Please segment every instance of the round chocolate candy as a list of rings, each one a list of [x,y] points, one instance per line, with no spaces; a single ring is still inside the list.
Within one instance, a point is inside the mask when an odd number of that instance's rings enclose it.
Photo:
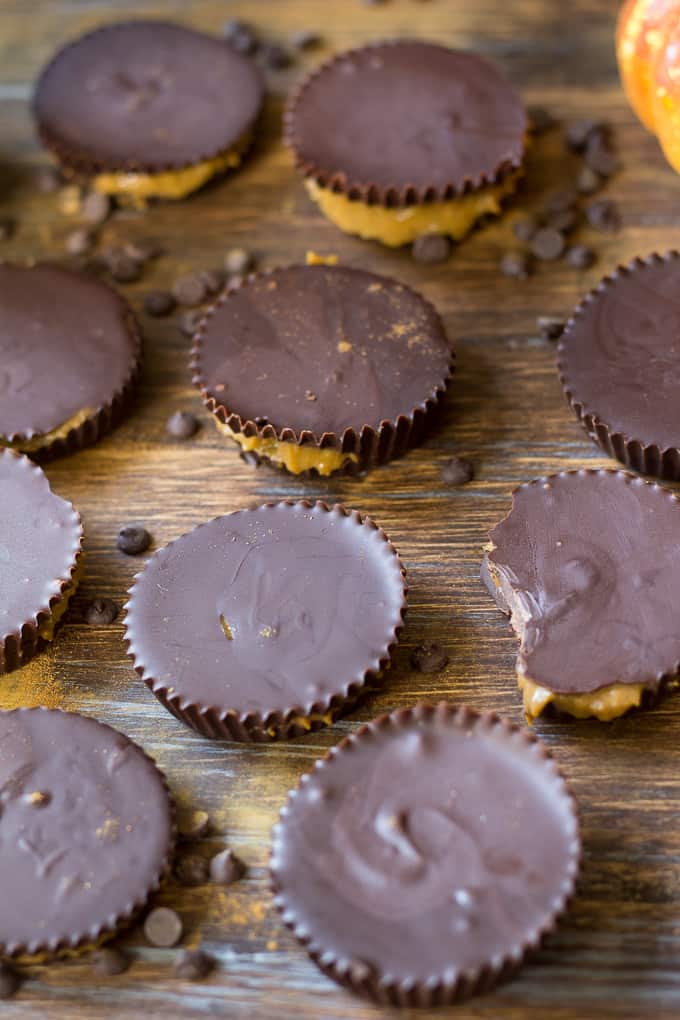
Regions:
[[[676,675],[680,666],[680,634],[676,625],[676,607],[680,594],[680,502],[673,493],[630,474],[604,470],[580,470],[537,479],[515,490],[511,512],[489,533],[490,542],[481,573],[500,609],[508,614],[520,640],[517,673],[527,716],[535,719],[547,705],[581,718],[592,716],[608,721],[641,704],[644,697],[656,693],[664,681]]]
[[[256,510],[241,510],[200,526],[154,554],[133,585],[127,607],[126,637],[136,670],[165,707],[187,724],[210,738],[259,741],[294,736],[330,723],[340,711],[350,708],[366,685],[374,683],[388,664],[403,621],[406,591],[401,560],[381,529],[355,511],[303,501],[268,504]]]
[[[114,729],[81,715],[40,708],[0,712],[0,868],[3,908],[0,912],[0,956],[33,956],[91,947],[118,930],[143,908],[167,871],[174,840],[173,810],[162,774],[140,748]]]
[[[80,518],[71,503],[53,493],[44,472],[27,458],[0,447],[0,675],[28,662],[43,641],[52,639],[56,624],[65,611],[79,581],[78,563],[81,551],[82,529]]]
[[[423,704],[379,718],[345,739],[293,791],[274,831],[271,870],[276,906],[312,958],[328,975],[353,990],[390,1005],[430,1007],[450,1003],[484,989],[519,966],[528,950],[537,946],[564,909],[574,887],[581,851],[574,803],[559,772],[544,746],[524,730],[498,718],[442,703],[435,707]]]

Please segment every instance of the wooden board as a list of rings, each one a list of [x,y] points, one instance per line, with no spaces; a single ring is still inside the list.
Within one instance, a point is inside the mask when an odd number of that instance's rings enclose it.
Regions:
[[[513,486],[541,473],[606,462],[584,437],[559,391],[552,346],[536,338],[537,314],[567,315],[580,294],[620,260],[676,245],[680,223],[680,183],[628,110],[618,85],[613,50],[614,0],[475,0],[396,0],[371,8],[356,0],[213,0],[146,2],[127,0],[2,0],[0,7],[0,213],[17,213],[20,229],[1,250],[8,258],[56,254],[71,221],[59,212],[56,196],[39,196],[27,180],[29,169],[46,160],[33,139],[28,103],[33,77],[56,46],[106,19],[145,14],[171,16],[208,30],[219,31],[227,17],[246,17],[279,42],[297,28],[318,28],[328,46],[271,77],[272,91],[263,136],[243,171],[181,204],[154,207],[143,218],[111,221],[102,240],[157,236],[168,252],[139,283],[124,289],[138,308],[145,289],[168,284],[183,270],[216,266],[234,244],[256,250],[264,267],[302,259],[307,248],[336,253],[347,263],[395,275],[420,289],[439,307],[458,352],[459,366],[442,427],[420,450],[364,479],[312,483],[244,465],[208,421],[188,381],[186,341],[171,321],[145,321],[147,359],[138,400],[130,419],[99,446],[48,466],[53,486],[82,510],[86,532],[87,574],[72,612],[52,648],[0,686],[0,705],[46,703],[85,711],[119,727],[157,758],[180,802],[209,810],[216,831],[199,848],[207,854],[228,842],[249,863],[248,879],[230,889],[168,887],[160,899],[182,912],[191,946],[201,941],[221,963],[213,977],[195,986],[172,977],[172,952],[150,949],[136,933],[128,939],[136,960],[126,977],[95,978],[87,959],[33,968],[20,996],[2,1006],[5,1018],[204,1017],[370,1020],[388,1014],[351,997],[321,975],[282,926],[270,906],[266,871],[270,830],[288,790],[320,754],[367,718],[423,698],[447,698],[522,719],[514,672],[516,641],[477,579],[486,530],[506,512]],[[560,263],[544,266],[526,283],[500,277],[498,257],[512,241],[508,217],[474,234],[443,267],[418,267],[405,252],[390,252],[340,235],[309,203],[279,141],[280,98],[302,69],[333,49],[402,33],[480,50],[498,59],[529,102],[544,104],[563,118],[600,114],[614,124],[624,166],[607,191],[621,203],[625,228],[617,235],[586,235],[599,249],[599,266],[581,274]],[[304,496],[344,501],[375,517],[397,544],[407,565],[411,592],[408,624],[385,690],[351,717],[318,734],[286,744],[250,748],[202,740],[166,714],[136,678],[124,651],[121,622],[100,630],[81,623],[82,606],[93,596],[110,596],[121,604],[139,562],[115,552],[115,535],[120,525],[139,520],[151,528],[156,548],[216,514],[282,497]],[[535,725],[563,767],[580,803],[586,856],[578,896],[561,928],[515,981],[450,1013],[451,1017],[527,1020],[680,1016],[680,788],[676,752],[680,731],[680,700],[670,697],[654,709],[605,725],[548,719]],[[539,141],[531,154],[527,188],[517,207],[535,207],[547,190],[568,182],[571,164],[556,133]],[[448,668],[433,676],[418,675],[408,665],[413,647],[425,639],[439,641],[451,655]],[[199,412],[205,425],[196,440],[183,444],[166,437],[164,422],[179,407]],[[473,459],[477,478],[463,489],[446,488],[439,468],[453,452]]]

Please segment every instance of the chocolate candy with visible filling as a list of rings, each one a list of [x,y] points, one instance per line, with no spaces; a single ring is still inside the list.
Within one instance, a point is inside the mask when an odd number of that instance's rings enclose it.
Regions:
[[[451,375],[453,356],[440,319],[433,307],[414,291],[395,281],[354,268],[319,266],[293,266],[250,278],[243,286],[223,294],[201,325],[194,344],[192,368],[208,409],[216,415],[218,425],[248,453],[295,473],[312,470],[324,475],[340,470],[354,470],[384,463],[420,441]]]
[[[0,956],[33,956],[89,947],[114,933],[146,904],[167,870],[174,839],[173,811],[164,779],[150,758],[126,737],[106,725],[80,715],[39,708],[0,712],[0,873],[4,878],[0,916]]]
[[[126,637],[136,670],[168,710],[207,737],[258,741],[297,735],[330,723],[339,712],[351,706],[365,685],[375,682],[386,666],[402,625],[406,592],[402,565],[391,543],[375,524],[355,511],[304,502],[268,504],[256,510],[239,511],[204,524],[157,552],[135,581],[127,607]]]
[[[484,989],[513,970],[554,925],[573,890],[578,867],[580,845],[575,807],[560,773],[545,748],[522,729],[498,718],[442,703],[437,706],[420,705],[375,720],[331,750],[292,794],[274,831],[271,873],[277,908],[317,964],[333,979],[389,1005],[428,1006],[446,1004]]]
[[[680,480],[680,405],[677,400],[676,381],[680,368],[680,252],[634,260],[607,277],[585,298],[567,325],[558,349],[558,362],[562,384],[570,404],[590,437],[612,456],[636,470],[670,480]]]
[[[673,493],[624,472],[582,470],[540,478],[516,489],[510,514],[490,532],[490,546],[483,565],[483,578],[501,610],[511,614],[511,622],[521,642],[516,669],[528,718],[536,718],[548,704],[580,718],[591,716],[607,721],[640,704],[645,692],[655,693],[664,680],[676,675],[680,662],[680,635],[675,617],[680,590],[680,502]]]

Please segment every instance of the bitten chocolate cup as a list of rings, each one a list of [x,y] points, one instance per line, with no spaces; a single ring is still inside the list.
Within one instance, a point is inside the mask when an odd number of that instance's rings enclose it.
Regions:
[[[43,643],[53,638],[57,624],[64,614],[80,580],[81,569],[82,527],[80,517],[71,503],[53,493],[44,472],[24,456],[0,448],[0,674],[16,669],[30,660]]]
[[[74,451],[98,441],[121,419],[131,400],[141,361],[141,337],[130,307],[116,291],[93,278],[44,263],[30,267],[4,263],[0,265],[0,448],[7,447],[43,460]]]
[[[222,40],[170,22],[137,20],[115,23],[96,30],[62,48],[43,71],[36,87],[33,109],[41,140],[56,157],[65,173],[88,179],[94,190],[142,204],[149,198],[180,199],[199,188],[215,175],[238,167],[253,138],[264,95],[263,81],[256,66]]]
[[[406,588],[401,560],[382,530],[371,520],[345,508],[304,501],[267,504],[256,510],[241,510],[204,524],[154,554],[132,587],[127,608],[126,641],[137,672],[161,702],[176,717],[205,736],[224,740],[263,741],[296,736],[329,724],[382,678],[401,630],[406,606]]]
[[[453,354],[439,315],[428,301],[401,283],[360,270],[336,266],[291,266],[248,278],[241,287],[224,292],[200,325],[192,349],[192,376],[219,428],[239,445],[244,455],[297,474],[311,472],[324,476],[339,472],[359,472],[387,462],[420,442],[431,425],[453,370]]]
[[[558,346],[558,367],[563,388],[570,404],[588,435],[608,454],[634,470],[668,480],[680,481],[680,408],[674,383],[680,371],[680,347],[677,342],[680,326],[680,253],[671,251],[662,256],[654,254],[619,267],[584,298],[567,325]]]
[[[404,245],[427,233],[446,234],[460,241],[482,216],[499,213],[503,199],[514,191],[521,172],[528,122],[519,94],[492,63],[481,56],[420,41],[397,40],[340,53],[308,75],[290,96],[285,113],[285,137],[311,196],[325,215],[344,231],[391,246]]]
[[[562,776],[546,748],[527,731],[495,716],[441,703],[436,706],[424,704],[379,717],[339,743],[291,793],[272,836],[271,878],[277,909],[317,965],[334,980],[385,1005],[431,1007],[450,1004],[487,989],[516,970],[554,925],[573,894],[581,853],[576,807]]]
[[[500,610],[508,614],[520,642],[516,671],[528,720],[536,718],[548,706],[579,718],[595,717],[606,722],[652,699],[667,682],[677,677],[680,666],[680,637],[676,622],[676,609],[680,595],[680,500],[669,491],[623,471],[581,470],[539,478],[516,489],[509,514],[491,530],[481,576]]]
[[[0,872],[3,876],[2,909],[0,913],[0,957],[32,958],[65,954],[94,947],[118,932],[143,909],[168,872],[175,839],[174,811],[163,776],[142,749],[111,727],[74,713],[38,708],[0,712],[0,807],[1,813]]]

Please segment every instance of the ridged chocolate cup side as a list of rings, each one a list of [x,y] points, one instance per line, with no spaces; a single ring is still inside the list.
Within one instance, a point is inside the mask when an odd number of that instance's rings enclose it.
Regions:
[[[669,481],[680,481],[680,447],[663,447],[654,442],[646,443],[635,437],[614,429],[600,417],[596,408],[587,406],[580,398],[570,379],[566,361],[570,332],[589,308],[613,285],[622,278],[633,274],[641,267],[680,259],[680,252],[672,250],[663,255],[654,253],[644,258],[636,257],[625,265],[620,265],[584,297],[568,321],[559,343],[557,353],[557,365],[561,384],[569,404],[586,433],[604,452],[631,470]]]
[[[317,941],[307,927],[300,922],[294,904],[288,900],[277,879],[277,868],[281,848],[282,824],[289,813],[288,804],[281,809],[279,821],[273,831],[270,864],[270,887],[274,895],[274,903],[283,920],[319,968],[328,976],[354,993],[371,999],[384,1006],[429,1008],[454,1004],[487,991],[516,972],[530,953],[539,948],[545,938],[555,930],[557,922],[567,909],[574,893],[581,860],[581,845],[576,804],[562,773],[544,744],[527,730],[493,713],[480,713],[466,706],[458,707],[443,701],[435,705],[423,702],[379,717],[363,726],[330,749],[325,758],[317,761],[312,772],[302,776],[299,786],[289,793],[289,804],[336,756],[345,754],[385,729],[404,729],[415,723],[439,720],[466,728],[492,729],[501,728],[507,740],[525,748],[531,747],[536,759],[565,801],[573,823],[573,833],[569,847],[569,863],[567,874],[544,922],[506,952],[477,969],[460,971],[453,976],[431,975],[427,980],[397,979],[393,976],[381,974],[375,967],[362,961],[340,957]]]
[[[270,423],[260,427],[253,419],[243,419],[237,412],[226,407],[209,394],[206,381],[201,372],[201,354],[204,332],[212,316],[232,295],[256,280],[274,276],[278,269],[251,274],[236,286],[226,288],[200,321],[192,341],[190,368],[194,385],[199,389],[205,406],[219,421],[234,432],[252,438],[290,443],[302,447],[313,447],[319,450],[332,449],[355,458],[334,474],[353,474],[382,465],[401,456],[424,440],[436,419],[455,369],[455,352],[451,350],[448,372],[437,384],[421,404],[394,420],[382,420],[377,427],[366,424],[353,428],[347,428],[340,434],[333,432],[323,432],[320,436],[309,430],[297,431],[286,426],[276,429]],[[279,470],[287,470],[257,451],[248,451],[243,458],[254,464],[266,463]],[[445,333],[443,324],[434,306],[418,292],[400,283],[403,289],[415,294],[430,311]],[[313,468],[294,476],[316,478],[319,473]],[[385,277],[386,282],[397,282]]]
[[[11,942],[4,944],[0,943],[0,960],[4,957],[28,963],[69,956],[95,948],[118,934],[131,925],[149,904],[154,894],[159,890],[171,871],[177,837],[176,809],[165,774],[159,769],[154,759],[141,747],[120,731],[109,725],[93,719],[92,721],[112,732],[122,739],[153,766],[160,780],[166,796],[170,825],[170,834],[167,848],[156,874],[144,895],[135,900],[130,900],[120,912],[99,924],[65,938],[44,940],[36,939],[29,943]],[[58,709],[50,709],[42,707],[12,709],[2,715],[18,713],[58,713],[62,715],[81,715]]]
[[[264,504],[259,509],[281,505],[321,508],[325,512],[354,518],[358,526],[376,530],[394,556],[403,582],[400,617],[386,645],[378,665],[350,678],[328,698],[304,705],[294,705],[282,710],[275,709],[263,715],[258,712],[243,713],[233,709],[225,709],[196,702],[186,695],[182,696],[153,676],[143,662],[139,660],[130,628],[130,618],[134,610],[135,583],[128,591],[129,599],[125,606],[125,641],[136,672],[163,706],[182,723],[209,739],[258,743],[289,739],[319,730],[350,710],[381,683],[383,673],[389,666],[403,626],[407,605],[406,571],[396,549],[384,531],[370,518],[336,503],[332,508],[322,501],[296,500],[283,500]]]
[[[305,178],[314,180],[320,187],[370,205],[380,205],[393,208],[452,200],[488,187],[495,187],[522,169],[524,150],[519,158],[510,158],[500,163],[493,173],[482,172],[475,178],[467,178],[457,181],[453,180],[444,187],[433,185],[419,186],[412,182],[404,184],[395,183],[388,186],[381,186],[374,182],[363,182],[353,181],[339,168],[324,167],[302,155],[300,149],[300,140],[296,127],[296,110],[307,88],[331,68],[354,56],[373,53],[387,47],[395,47],[415,41],[407,39],[389,39],[335,54],[308,73],[292,90],[285,105],[283,117],[285,143],[292,153],[296,167]],[[446,48],[432,43],[440,49]]]
[[[46,602],[38,606],[32,617],[24,621],[20,629],[7,634],[0,634],[0,675],[10,672],[28,663],[37,653],[45,643],[40,634],[41,627],[48,622],[72,588],[82,557],[83,526],[80,515],[71,502],[64,499],[70,508],[73,516],[73,524],[76,529],[77,540],[75,545],[71,567],[64,575],[54,579],[60,585],[59,590]],[[29,460],[26,456],[0,448],[0,456],[13,456],[25,461]],[[31,470],[42,473],[38,465],[32,464]]]

